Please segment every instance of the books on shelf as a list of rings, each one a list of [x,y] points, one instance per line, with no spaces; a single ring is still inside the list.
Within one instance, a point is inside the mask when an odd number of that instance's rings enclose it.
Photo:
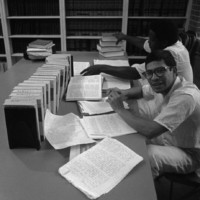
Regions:
[[[90,76],[77,76],[71,77],[70,81],[69,82],[65,98],[67,102],[68,101],[89,100],[101,100],[102,98],[102,86],[103,80],[101,75],[94,75]]]
[[[89,199],[95,199],[106,193],[110,191],[128,175],[131,170],[143,160],[143,158],[125,145],[119,141],[115,139],[107,137],[86,151],[80,154],[58,169],[61,176],[62,176],[73,185],[86,195]]]

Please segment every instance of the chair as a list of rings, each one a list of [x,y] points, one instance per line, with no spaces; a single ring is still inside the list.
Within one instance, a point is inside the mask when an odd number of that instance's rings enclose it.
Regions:
[[[198,199],[195,200],[200,200],[200,177],[197,176],[195,172],[187,174],[185,174],[169,173],[165,173],[162,177],[164,176],[166,179],[170,181],[170,200],[172,200],[173,196],[173,189],[174,183],[177,183],[185,185],[192,187],[192,190],[183,196],[179,198],[181,199],[179,200],[183,200],[190,199],[190,197],[197,195],[198,192],[199,194]]]
[[[190,55],[190,57],[193,52],[194,48],[197,38],[197,33],[193,31],[189,30],[188,31],[184,32],[186,31],[183,31],[179,33],[179,38],[182,42],[183,44],[187,49]]]

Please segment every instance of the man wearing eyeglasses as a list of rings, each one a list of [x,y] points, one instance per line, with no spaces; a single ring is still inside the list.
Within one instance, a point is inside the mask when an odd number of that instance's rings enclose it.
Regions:
[[[109,95],[108,101],[114,110],[131,126],[140,134],[146,137],[148,145],[147,145],[150,162],[154,178],[165,172],[187,173],[198,170],[200,163],[200,92],[195,85],[187,81],[182,77],[177,76],[176,62],[170,52],[166,50],[161,50],[150,53],[147,57],[145,64],[146,69],[145,74],[149,84],[142,87],[138,87],[137,90],[112,90]],[[122,102],[129,98],[143,98],[156,99],[158,94],[163,96],[163,102],[159,105],[154,113],[150,116],[144,115],[144,113],[138,112],[133,113],[125,109]]]
[[[193,73],[192,68],[190,62],[189,54],[187,50],[179,39],[177,26],[173,22],[172,20],[166,19],[158,19],[160,20],[155,20],[151,22],[149,32],[149,40],[140,37],[134,36],[130,36],[120,33],[115,34],[119,43],[121,40],[125,40],[134,46],[138,47],[140,49],[144,50],[148,53],[155,50],[164,49],[168,50],[172,53],[177,64],[177,70],[178,74],[182,76],[187,80],[193,82]],[[118,67],[106,65],[94,65],[89,67],[81,72],[81,74],[86,75],[93,75],[98,74],[102,72],[115,76],[126,79],[135,80],[143,78],[143,72],[145,71],[145,67],[144,63],[140,64],[135,64],[131,67],[124,66]]]

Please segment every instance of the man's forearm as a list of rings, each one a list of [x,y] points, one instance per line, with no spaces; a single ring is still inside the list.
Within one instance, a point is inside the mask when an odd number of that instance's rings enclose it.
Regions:
[[[141,117],[137,116],[133,114],[129,111],[124,109],[116,110],[116,111],[124,120],[124,121],[132,127],[138,132],[142,135],[149,139],[156,137],[168,130],[163,126],[162,126],[154,121],[149,119],[145,119]]]
[[[143,49],[144,45],[144,42],[147,40],[145,39],[134,36],[128,36],[127,34],[126,39],[126,41],[131,44],[141,49]]]
[[[125,66],[120,67],[116,67],[105,65],[103,67],[102,65],[101,72],[102,72],[115,76],[119,77],[120,78],[132,80],[136,80],[140,78],[141,78],[141,77],[137,70],[134,68],[129,67]]]

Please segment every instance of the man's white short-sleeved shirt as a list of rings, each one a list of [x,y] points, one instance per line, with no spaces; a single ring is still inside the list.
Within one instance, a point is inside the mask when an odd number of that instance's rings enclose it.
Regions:
[[[200,148],[200,92],[198,88],[193,84],[187,81],[181,77],[177,77],[177,78],[172,88],[168,94],[164,98],[164,100],[158,109],[158,113],[153,120],[158,123],[167,128],[169,130],[163,134],[159,136],[159,141],[161,141],[163,145],[170,145],[185,148]],[[143,94],[145,98],[150,95],[154,95],[154,93],[149,85],[145,85],[143,88]]]
[[[175,59],[177,65],[177,69],[178,75],[183,77],[188,81],[193,82],[193,74],[192,67],[191,67],[189,54],[187,50],[180,40],[175,43],[175,44],[164,49],[170,51]],[[145,63],[141,63],[143,64],[135,64],[131,66],[134,67],[135,67],[139,73],[142,78],[144,76],[141,74],[145,72]],[[151,51],[148,40],[146,40],[144,44],[144,50],[150,53]]]

